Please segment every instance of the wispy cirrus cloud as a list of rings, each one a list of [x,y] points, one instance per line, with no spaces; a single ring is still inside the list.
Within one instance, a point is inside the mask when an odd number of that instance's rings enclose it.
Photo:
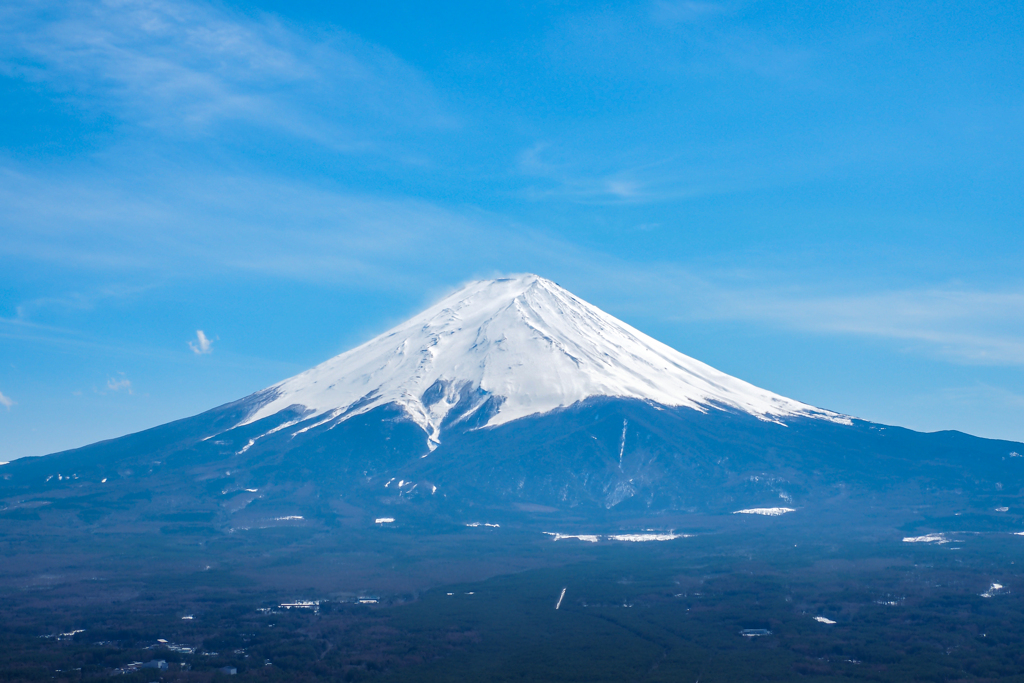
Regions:
[[[202,134],[222,123],[242,122],[300,137],[338,149],[357,150],[376,144],[396,122],[414,128],[451,125],[452,121],[430,84],[415,70],[388,51],[341,30],[302,31],[266,14],[247,15],[195,1],[127,0],[45,2],[15,3],[0,9],[0,73],[49,87],[82,108],[104,111],[126,121],[173,133]]]
[[[718,173],[706,167],[701,170],[682,168],[677,158],[659,158],[639,163],[634,160],[610,159],[593,160],[589,152],[581,154],[579,150],[555,149],[547,143],[537,143],[519,152],[515,169],[521,174],[537,182],[527,188],[526,195],[533,200],[562,199],[584,204],[645,204],[689,199],[736,190],[737,184],[735,178],[730,181],[716,177]]]
[[[7,396],[0,392],[0,404],[8,410],[13,406],[17,403]]]
[[[823,55],[815,48],[783,39],[781,34],[766,27],[756,31],[743,21],[744,5],[735,3],[717,3],[686,1],[656,0],[651,4],[648,16],[652,25],[668,31],[666,55],[674,59],[683,70],[706,76],[728,70],[752,74],[766,80],[789,85],[798,82],[804,85],[820,84],[814,74],[820,68]]]
[[[813,332],[864,336],[903,342],[957,362],[999,365],[1024,366],[1024,291],[988,291],[966,288],[937,287],[910,290],[831,296],[793,294],[757,295],[750,292],[729,295],[731,314],[747,319],[755,319]]]
[[[304,281],[345,282],[393,288],[422,282],[423,273],[479,258],[482,268],[497,267],[511,252],[495,253],[494,244],[509,244],[512,254],[543,254],[549,240],[501,216],[471,209],[457,211],[418,199],[373,197],[299,181],[261,176],[226,177],[214,173],[157,177],[153,184],[124,183],[114,175],[101,174],[90,178],[53,178],[0,169],[0,203],[7,213],[0,221],[6,233],[0,244],[0,256],[71,267],[108,276],[115,273],[156,278],[192,277],[199,262],[218,272],[251,273]]]
[[[978,383],[972,386],[947,388],[939,392],[938,399],[957,405],[969,405],[976,404],[1001,405],[1024,412],[1024,394],[1009,390],[1005,388],[983,383]]]
[[[529,182],[524,193],[532,200],[560,200],[593,205],[643,205],[677,203],[724,195],[737,195],[772,189],[780,190],[824,176],[831,176],[854,166],[879,160],[878,150],[865,146],[858,148],[836,146],[823,155],[811,150],[793,150],[782,156],[775,156],[757,145],[712,143],[702,142],[670,154],[663,147],[609,151],[594,147],[589,140],[583,138],[536,142],[521,150],[515,159],[514,171]],[[764,153],[771,155],[772,164],[764,164]]]
[[[899,344],[904,352],[941,358],[953,363],[1024,367],[1024,287],[995,289],[950,285],[886,290],[821,293],[806,286],[786,285],[783,274],[768,272],[745,273],[742,278],[708,274],[668,267],[622,269],[618,286],[641,288],[658,294],[649,298],[648,305],[679,312],[674,317],[680,320],[732,320],[764,324],[777,329],[827,335],[873,338]]]

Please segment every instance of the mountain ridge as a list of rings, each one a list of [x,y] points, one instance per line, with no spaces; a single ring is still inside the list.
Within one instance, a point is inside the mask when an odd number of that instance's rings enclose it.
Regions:
[[[923,508],[1014,509],[1024,492],[1024,445],[951,433],[923,434],[851,418],[782,397],[724,374],[655,340],[535,275],[472,282],[394,329],[301,374],[236,401],[146,431],[41,458],[18,460],[0,468],[0,515],[34,515],[68,525],[70,513],[91,528],[129,527],[176,513],[207,515],[210,532],[281,524],[334,526],[359,518],[365,526],[390,517],[449,527],[479,510],[519,524],[550,523],[551,511],[571,512],[580,524],[602,525],[629,516],[722,515],[745,509],[819,509],[857,498],[868,515],[885,506],[906,515]]]

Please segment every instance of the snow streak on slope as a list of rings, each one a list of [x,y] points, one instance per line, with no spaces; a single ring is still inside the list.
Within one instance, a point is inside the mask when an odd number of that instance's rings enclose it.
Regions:
[[[422,313],[377,338],[262,392],[267,400],[245,422],[252,422],[294,405],[305,406],[309,416],[338,410],[339,422],[385,404],[398,404],[427,432],[432,449],[440,442],[441,425],[456,405],[459,423],[487,405],[490,414],[487,425],[496,425],[600,396],[640,399],[667,406],[686,406],[703,412],[712,407],[732,408],[776,423],[786,416],[807,416],[848,423],[847,418],[769,392],[728,375],[676,351],[576,297],[554,283],[532,274],[508,278],[473,282]]]

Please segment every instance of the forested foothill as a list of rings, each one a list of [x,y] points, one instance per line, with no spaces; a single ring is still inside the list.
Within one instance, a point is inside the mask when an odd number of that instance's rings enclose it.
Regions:
[[[743,519],[728,527],[696,526],[672,541],[636,542],[557,540],[530,530],[476,528],[430,536],[393,529],[368,538],[328,539],[311,531],[268,529],[258,544],[177,530],[148,541],[139,537],[96,539],[88,556],[71,557],[79,541],[54,541],[53,551],[64,556],[59,570],[41,574],[5,561],[0,612],[0,680],[7,681],[453,681],[736,681],[875,681],[1024,680],[1024,582],[1020,566],[1024,537],[1005,531],[948,530],[937,540],[923,540],[941,519],[905,525],[900,537],[865,528],[843,535],[774,519]],[[769,635],[743,637],[744,629],[765,629]],[[167,669],[140,667],[163,659]]]

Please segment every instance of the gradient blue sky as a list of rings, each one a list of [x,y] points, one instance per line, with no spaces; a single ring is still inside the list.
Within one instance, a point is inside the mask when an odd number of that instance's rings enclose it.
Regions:
[[[43,0],[0,4],[0,461],[77,446],[197,413],[281,380],[381,332],[467,279],[524,271],[538,273],[691,356],[766,388],[813,404],[885,423],[1024,440],[1024,5],[1018,2],[724,2],[344,3]]]

